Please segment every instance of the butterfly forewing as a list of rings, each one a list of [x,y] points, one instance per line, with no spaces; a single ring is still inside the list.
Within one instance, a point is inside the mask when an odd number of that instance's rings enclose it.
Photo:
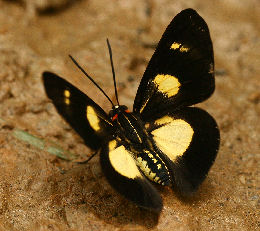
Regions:
[[[109,118],[102,108],[100,107],[92,100],[78,89],[62,78],[50,72],[43,72],[43,80],[45,88],[47,95],[52,101],[60,115],[69,123],[72,127],[84,140],[86,144],[90,147],[94,149],[98,149],[103,141],[104,137],[108,136],[112,131],[112,125]]]
[[[219,130],[215,121],[207,112],[201,109],[193,107],[187,107],[182,110],[177,112],[173,111],[157,119],[146,126],[154,140],[155,144],[159,150],[159,154],[164,160],[172,174],[173,184],[183,195],[188,195],[194,192],[205,178],[216,157],[219,145],[219,141],[220,137]]]
[[[214,92],[214,68],[213,49],[208,28],[204,20],[193,9],[187,9],[178,14],[169,25],[161,38],[144,74],[138,89],[133,108],[135,112],[139,113],[144,120],[150,119],[155,115],[161,113],[169,108],[179,108],[183,106],[191,105],[202,101],[209,97]]]

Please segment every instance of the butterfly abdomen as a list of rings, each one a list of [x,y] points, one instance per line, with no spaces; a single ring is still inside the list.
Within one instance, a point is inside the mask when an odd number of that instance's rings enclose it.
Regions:
[[[144,150],[143,152],[137,155],[136,159],[136,163],[137,165],[145,175],[148,179],[159,184],[164,185],[170,185],[171,181],[170,180],[170,175],[166,165],[165,164],[157,154],[153,152],[148,150]]]

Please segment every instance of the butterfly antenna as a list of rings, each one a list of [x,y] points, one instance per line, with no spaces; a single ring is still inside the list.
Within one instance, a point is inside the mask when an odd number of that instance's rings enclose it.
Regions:
[[[119,103],[117,89],[115,77],[115,73],[114,68],[112,54],[112,50],[108,39],[106,40],[107,42],[107,44],[109,51],[111,66],[113,75],[113,79],[115,92],[116,100],[119,106]]]
[[[114,108],[115,106],[112,101],[100,86],[95,82],[93,78],[86,73],[86,72],[78,63],[70,54],[69,56],[75,65],[89,78],[92,82],[105,96],[110,102],[111,103]]]

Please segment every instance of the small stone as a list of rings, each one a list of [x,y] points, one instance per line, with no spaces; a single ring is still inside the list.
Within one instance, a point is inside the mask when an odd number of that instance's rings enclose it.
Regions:
[[[239,179],[242,184],[246,184],[246,180],[244,175],[241,175],[239,178]]]

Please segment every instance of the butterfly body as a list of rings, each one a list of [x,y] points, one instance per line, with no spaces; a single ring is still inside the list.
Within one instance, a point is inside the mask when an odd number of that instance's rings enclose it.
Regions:
[[[158,212],[162,210],[162,199],[152,183],[170,186],[184,196],[192,195],[198,188],[205,178],[217,155],[220,137],[218,128],[214,118],[205,111],[191,105],[204,101],[213,93],[215,88],[214,75],[214,65],[213,48],[207,24],[193,9],[185,9],[174,18],[166,29],[150,61],[139,85],[133,107],[133,112],[129,111],[125,105],[114,105],[107,95],[103,92],[113,105],[111,111],[107,114],[104,110],[85,94],[64,79],[50,72],[43,72],[43,80],[46,93],[62,116],[83,139],[87,146],[95,150],[99,150],[101,167],[108,181],[116,190],[127,198],[142,207]],[[98,85],[83,70],[84,74],[102,91]],[[81,69],[72,57],[73,62]],[[112,51],[109,55],[112,59]]]

